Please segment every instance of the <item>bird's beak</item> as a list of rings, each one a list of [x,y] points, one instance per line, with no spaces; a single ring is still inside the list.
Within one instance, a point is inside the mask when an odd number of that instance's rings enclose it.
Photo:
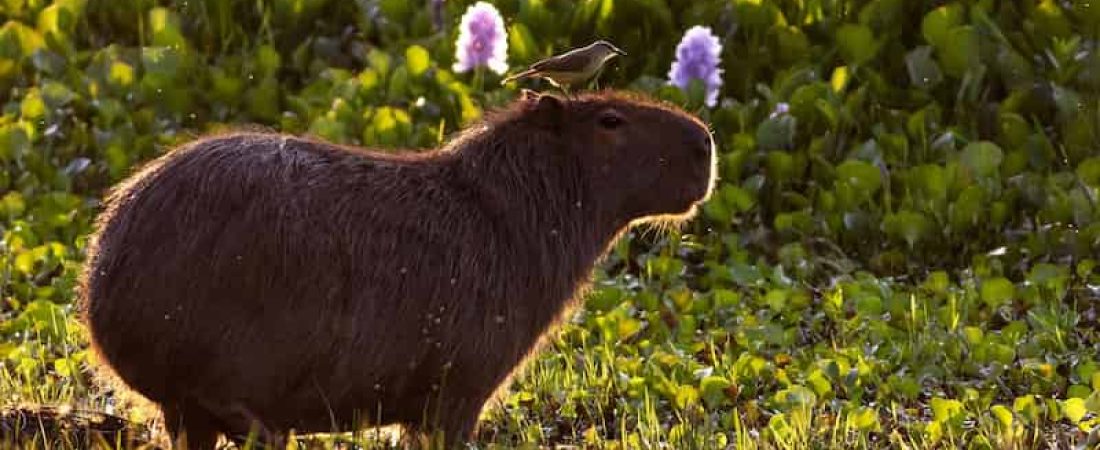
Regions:
[[[612,47],[613,52],[614,52],[619,55],[623,56],[627,56],[627,53],[624,51],[616,47]]]

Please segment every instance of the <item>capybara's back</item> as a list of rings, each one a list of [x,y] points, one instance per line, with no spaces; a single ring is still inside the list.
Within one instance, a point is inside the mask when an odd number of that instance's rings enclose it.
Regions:
[[[92,241],[83,283],[85,317],[98,358],[128,386],[160,406],[173,439],[185,437],[191,448],[212,448],[218,433],[236,439],[254,430],[269,442],[279,442],[288,431],[321,432],[397,423],[411,429],[438,430],[451,442],[470,438],[481,408],[564,312],[614,238],[630,223],[651,215],[690,214],[712,187],[714,158],[707,130],[691,116],[657,105],[606,94],[568,101],[530,94],[477,130],[469,131],[446,148],[430,152],[393,154],[368,151],[282,135],[246,133],[209,137],[173,150],[144,168],[111,192]]]

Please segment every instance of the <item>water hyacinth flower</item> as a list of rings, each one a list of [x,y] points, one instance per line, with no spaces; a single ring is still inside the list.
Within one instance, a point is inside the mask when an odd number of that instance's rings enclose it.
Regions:
[[[498,74],[502,74],[509,68],[506,62],[507,56],[507,35],[505,31],[503,18],[494,6],[484,1],[479,1],[468,8],[461,19],[459,35],[456,45],[456,61],[453,66],[454,72],[465,72],[478,67],[486,67]]]
[[[670,83],[686,91],[693,80],[701,80],[705,87],[705,102],[708,107],[715,106],[722,81],[721,77],[722,71],[719,67],[722,46],[719,39],[714,35],[709,27],[701,26],[695,26],[686,31],[676,50],[676,59],[673,63],[669,75]]]
[[[785,102],[780,102],[775,105],[775,109],[770,113],[769,117],[773,118],[778,116],[787,114],[789,111],[789,104]]]
[[[442,30],[445,25],[444,18],[444,0],[428,0],[429,6],[429,10],[433,29],[437,30]]]

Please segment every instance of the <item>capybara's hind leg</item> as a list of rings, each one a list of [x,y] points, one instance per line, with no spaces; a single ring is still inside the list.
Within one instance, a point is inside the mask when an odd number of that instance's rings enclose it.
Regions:
[[[423,437],[429,441],[428,448],[432,450],[455,449],[464,448],[467,442],[473,439],[480,411],[483,406],[484,400],[480,399],[463,398],[446,401],[433,402],[432,408],[439,408],[435,417],[430,419],[430,425],[422,425]]]
[[[192,402],[185,402],[176,404],[166,403],[161,405],[165,426],[171,440],[172,448],[176,450],[215,450],[219,431],[216,419],[206,411]]]

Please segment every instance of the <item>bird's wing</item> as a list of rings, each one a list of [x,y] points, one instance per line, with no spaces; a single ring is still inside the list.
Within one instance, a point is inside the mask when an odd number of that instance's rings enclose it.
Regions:
[[[578,50],[571,50],[571,51],[542,60],[535,63],[530,68],[542,72],[574,72],[584,70],[588,63],[587,59],[583,57],[583,54],[579,54]]]

